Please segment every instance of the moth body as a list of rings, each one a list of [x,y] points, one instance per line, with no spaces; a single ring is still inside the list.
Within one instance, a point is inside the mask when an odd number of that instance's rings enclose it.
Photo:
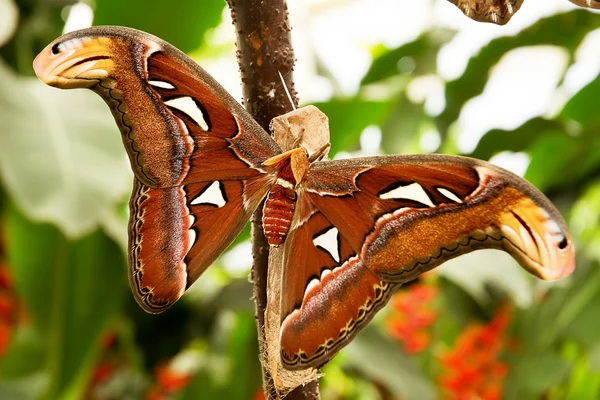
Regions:
[[[275,184],[272,188],[265,202],[263,213],[263,229],[269,245],[280,245],[284,243],[290,229],[291,223],[295,208],[296,194],[294,190],[279,184]]]

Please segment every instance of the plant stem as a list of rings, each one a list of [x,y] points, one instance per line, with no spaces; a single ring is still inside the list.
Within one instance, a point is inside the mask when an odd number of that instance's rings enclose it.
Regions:
[[[284,89],[280,75],[284,78],[286,86],[289,90],[296,106],[297,100],[293,85],[292,71],[294,64],[294,55],[291,40],[286,0],[227,0],[237,33],[238,62],[240,67],[242,82],[244,104],[247,110],[264,129],[268,131],[270,122],[275,117],[290,111],[293,107]],[[262,223],[262,205],[252,216],[252,241],[253,257],[252,280],[254,284],[254,295],[260,352],[264,354],[265,341],[264,316],[267,303],[267,283],[269,247],[263,232]],[[289,393],[285,399],[319,399],[318,382],[315,380]],[[269,370],[263,362],[263,387],[269,399],[276,399],[273,382]]]

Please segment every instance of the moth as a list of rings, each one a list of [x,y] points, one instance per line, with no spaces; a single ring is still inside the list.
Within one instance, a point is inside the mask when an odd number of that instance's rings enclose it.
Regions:
[[[468,17],[477,21],[484,22],[490,22],[501,25],[505,25],[520,8],[524,0],[447,0],[455,5]],[[568,0],[579,6],[596,9],[600,9],[600,0]]]
[[[134,175],[129,224],[129,279],[134,296],[143,309],[151,313],[162,312],[174,303],[237,236],[264,198],[263,219],[264,232],[271,246],[283,246],[285,256],[282,286],[280,343],[282,364],[291,370],[321,366],[356,335],[386,303],[397,287],[451,258],[483,247],[506,250],[528,271],[543,279],[558,279],[571,273],[575,267],[573,243],[561,215],[549,200],[528,182],[505,170],[484,161],[450,155],[398,155],[326,161],[327,149],[281,148],[217,82],[187,56],[169,44],[149,34],[123,27],[95,27],[63,35],[44,49],[33,63],[37,75],[44,83],[61,88],[89,88],[101,96],[109,106],[120,129]],[[315,107],[298,109],[317,118],[326,118]],[[290,129],[305,129],[289,119]]]

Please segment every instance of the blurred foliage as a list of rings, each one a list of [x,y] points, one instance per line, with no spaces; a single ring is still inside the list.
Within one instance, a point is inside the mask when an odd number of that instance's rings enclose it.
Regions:
[[[219,260],[175,307],[160,315],[147,315],[135,304],[127,286],[125,236],[131,176],[117,130],[105,105],[91,92],[50,90],[32,77],[31,63],[37,52],[61,33],[72,0],[0,1],[0,229],[0,399],[261,399],[261,377],[250,287],[245,271],[232,272]],[[495,251],[483,251],[451,261],[413,284],[402,288],[385,311],[323,370],[321,393],[326,399],[534,399],[600,399],[600,230],[600,135],[600,119],[595,107],[600,79],[598,75],[574,94],[554,114],[534,117],[513,130],[491,129],[468,155],[487,159],[504,152],[526,153],[530,161],[525,177],[549,195],[568,219],[578,247],[578,268],[572,277],[552,285],[525,275],[510,257]],[[483,92],[495,65],[511,50],[528,46],[551,45],[565,50],[571,67],[580,44],[591,31],[600,28],[600,16],[581,9],[543,18],[518,34],[492,40],[472,57],[461,76],[446,82],[437,72],[438,53],[455,35],[454,31],[433,26],[413,41],[392,49],[381,45],[372,49],[373,61],[354,97],[336,96],[317,105],[331,118],[332,152],[357,152],[364,129],[377,125],[382,132],[381,151],[387,153],[422,151],[421,140],[426,131],[437,131],[445,152],[458,152],[454,128],[464,105]],[[206,54],[205,34],[220,24],[225,4],[220,0],[165,2],[95,0],[95,24],[123,24],[148,31],[191,53]],[[444,85],[445,107],[435,116],[409,94],[412,83],[433,77]],[[248,240],[247,229],[237,243]]]

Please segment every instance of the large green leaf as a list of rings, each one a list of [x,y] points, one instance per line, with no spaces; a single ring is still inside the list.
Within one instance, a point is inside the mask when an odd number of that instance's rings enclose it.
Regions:
[[[526,275],[521,268],[509,255],[498,250],[480,250],[448,261],[436,269],[436,272],[461,288],[482,306],[493,304],[487,289],[489,285],[493,285],[510,296],[513,302],[522,307],[531,306],[533,299],[531,280]]]
[[[564,107],[561,113],[561,117],[574,120],[584,125],[600,125],[600,116],[594,105],[597,100],[598,94],[600,91],[600,74],[591,82],[585,86],[570,99]]]
[[[576,10],[571,12],[556,15],[542,19],[530,27],[524,30],[515,36],[503,37],[493,40],[471,59],[463,75],[459,78],[448,83],[446,87],[446,110],[436,119],[440,133],[445,134],[449,126],[457,119],[462,108],[467,100],[481,93],[486,85],[488,76],[491,70],[504,54],[511,50],[519,47],[541,45],[550,45],[563,47],[572,56],[583,38],[591,31],[600,27],[600,16],[584,10]]]
[[[553,385],[565,378],[569,372],[570,364],[556,353],[548,349],[545,349],[538,352],[529,352],[525,354],[519,354],[518,357],[511,358],[510,363],[512,367],[506,380],[504,386],[505,393],[504,395],[506,399],[537,399]]]
[[[204,356],[206,364],[201,366],[194,379],[179,398],[179,400],[189,400],[202,398],[213,399],[220,398],[224,399],[241,400],[250,399],[260,387],[261,373],[259,362],[256,326],[254,318],[249,314],[226,311],[221,313],[209,344],[209,353]]]
[[[333,155],[342,150],[349,151],[358,143],[361,133],[367,126],[374,125],[380,125],[391,109],[393,103],[384,101],[370,101],[357,98],[342,100],[334,100],[324,103],[318,103],[314,105],[328,116],[331,133],[331,147],[330,154]]]
[[[390,154],[414,153],[420,150],[417,145],[419,137],[427,123],[431,121],[430,117],[426,115],[423,104],[417,104],[413,103],[402,93],[397,99],[393,110],[382,125],[382,136],[381,147],[385,153]]]
[[[95,13],[94,24],[99,25],[121,25],[139,29],[155,35],[169,42],[183,51],[188,52],[197,48],[203,43],[204,35],[208,29],[214,28],[219,24],[225,4],[223,0],[208,0],[198,1],[194,0],[162,1],[132,0],[127,1],[113,0],[97,0]]]
[[[7,251],[15,279],[16,289],[27,305],[39,334],[44,336],[47,349],[46,367],[49,372],[49,386],[46,399],[57,399],[68,394],[76,399],[89,373],[95,354],[96,343],[109,322],[119,311],[127,285],[124,260],[120,248],[101,233],[97,232],[71,243],[55,228],[49,225],[39,225],[30,222],[12,208],[7,217]],[[31,359],[34,363],[40,360]]]
[[[34,78],[19,78],[0,62],[0,118],[2,125],[0,136],[0,177],[9,194],[26,215],[35,220],[51,222],[58,226],[70,237],[76,237],[92,231],[97,225],[130,191],[131,175],[118,130],[108,109],[96,95],[88,91],[63,91],[48,87]]]
[[[481,159],[488,160],[496,153],[504,151],[510,151],[514,152],[525,151],[535,142],[546,135],[563,134],[566,138],[566,133],[563,124],[557,121],[540,118],[533,118],[514,130],[509,131],[500,129],[494,129],[488,132],[483,136],[470,156]]]
[[[361,85],[364,85],[375,82],[404,73],[409,73],[415,75],[430,74],[436,72],[437,62],[437,51],[455,35],[453,31],[441,29],[436,29],[424,33],[412,42],[403,45],[397,48],[386,51],[374,58],[371,67],[361,81]],[[411,67],[411,63],[413,67],[407,70],[402,69]]]
[[[533,145],[530,150],[531,161],[524,177],[541,190],[545,191],[559,187],[565,187],[580,188],[583,181],[590,176],[594,175],[600,165],[600,138],[595,129],[593,128],[583,131],[578,137],[573,137],[560,133],[555,133],[546,135]]]

